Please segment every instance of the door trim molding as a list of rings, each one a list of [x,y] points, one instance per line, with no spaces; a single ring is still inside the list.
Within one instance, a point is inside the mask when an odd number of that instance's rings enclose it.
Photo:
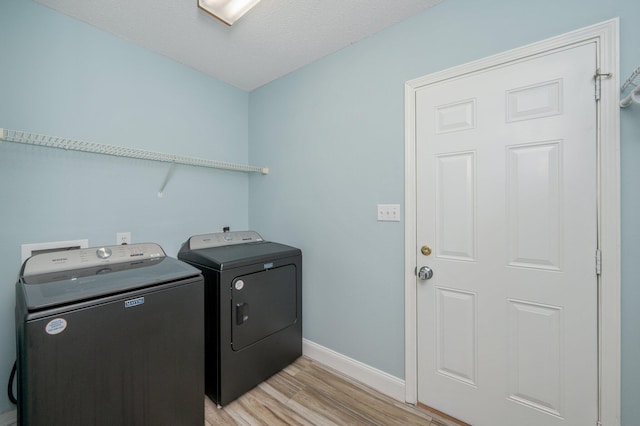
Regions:
[[[599,247],[602,253],[602,268],[598,286],[599,296],[599,379],[600,421],[609,426],[620,425],[620,361],[621,357],[620,340],[621,329],[620,314],[620,265],[621,261],[620,244],[620,153],[619,116],[619,19],[610,20],[479,60],[430,74],[405,83],[405,400],[410,403],[417,404],[417,283],[415,271],[418,265],[416,255],[418,246],[416,239],[417,222],[416,211],[417,193],[416,170],[415,112],[416,92],[423,87],[547,53],[551,51],[566,49],[577,45],[596,42],[597,64],[602,73],[613,73],[610,78],[602,80],[601,99],[597,106],[598,186],[598,233]]]

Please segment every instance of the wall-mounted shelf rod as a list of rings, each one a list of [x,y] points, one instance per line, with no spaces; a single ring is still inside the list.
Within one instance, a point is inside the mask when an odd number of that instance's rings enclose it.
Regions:
[[[269,169],[265,167],[252,166],[212,160],[202,159],[143,150],[96,143],[51,136],[41,135],[28,132],[0,128],[0,140],[10,142],[41,146],[92,153],[131,158],[203,167],[250,173],[252,172],[265,174],[269,174]]]
[[[626,96],[620,101],[620,107],[624,108],[627,107],[633,103],[640,103],[640,66],[635,69],[635,70],[625,82],[621,87],[621,94],[630,86],[634,86],[633,90]]]

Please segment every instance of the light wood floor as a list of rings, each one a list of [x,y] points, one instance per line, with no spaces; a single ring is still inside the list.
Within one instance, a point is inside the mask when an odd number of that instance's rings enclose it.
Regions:
[[[301,357],[297,361],[255,388],[223,408],[219,408],[205,396],[205,426],[223,425],[228,426],[239,425],[244,426],[309,425],[317,426],[340,425],[372,425],[389,426],[393,425],[450,426],[465,425],[439,416],[414,406],[397,401],[338,373],[306,357]],[[0,416],[0,426],[4,425],[11,426],[15,425],[15,410]]]
[[[205,397],[205,425],[251,425],[395,425],[451,426],[459,424],[443,418],[434,418],[433,414],[411,405],[399,402],[355,381],[345,377],[328,368],[303,356],[290,366],[223,408],[219,408],[209,399]]]

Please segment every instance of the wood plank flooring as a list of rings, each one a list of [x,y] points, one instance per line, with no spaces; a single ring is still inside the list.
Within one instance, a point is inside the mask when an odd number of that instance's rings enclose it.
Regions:
[[[224,425],[260,426],[287,425],[394,425],[455,426],[460,424],[444,418],[439,418],[423,409],[397,401],[340,374],[303,356],[290,366],[223,408],[219,408],[209,399],[205,398],[205,426]]]
[[[223,408],[219,408],[208,398],[204,397],[205,426],[225,425],[254,426],[303,425],[321,426],[350,425],[408,426],[412,425],[431,426],[457,426],[465,424],[438,415],[414,406],[397,401],[306,357],[301,357],[294,363]],[[0,425],[15,426],[15,410],[0,416]]]

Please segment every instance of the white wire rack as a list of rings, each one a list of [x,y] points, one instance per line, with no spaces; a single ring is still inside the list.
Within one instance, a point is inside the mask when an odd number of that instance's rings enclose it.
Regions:
[[[638,86],[640,82],[635,82],[636,78],[640,77],[640,66],[635,69],[635,70],[625,82],[621,87],[621,92],[624,92],[629,85]]]
[[[59,137],[36,134],[29,132],[0,128],[0,141],[17,143],[55,148],[129,158],[171,163],[170,167],[160,189],[157,194],[158,198],[162,198],[165,188],[173,173],[176,164],[186,165],[227,170],[239,172],[268,174],[270,170],[266,167],[262,167],[189,157],[116,146],[83,141]]]
[[[640,67],[639,65],[621,87],[621,93],[623,93],[628,87],[633,86],[633,90],[625,97],[620,101],[620,106],[624,108],[628,106],[633,102],[640,103]]]
[[[269,174],[269,169],[265,167],[252,166],[183,156],[149,151],[131,148],[109,145],[52,136],[41,135],[28,132],[0,128],[0,140],[11,142],[92,153],[123,157],[156,161],[170,163],[228,170],[249,173],[253,172],[265,174]]]

